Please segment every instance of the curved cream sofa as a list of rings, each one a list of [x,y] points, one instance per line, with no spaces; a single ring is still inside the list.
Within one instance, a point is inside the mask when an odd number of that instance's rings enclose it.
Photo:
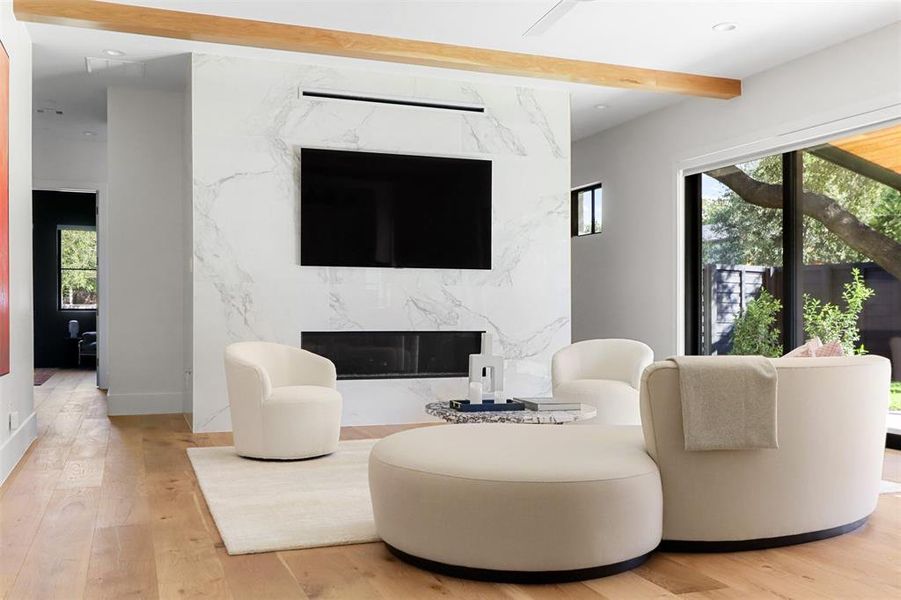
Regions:
[[[684,446],[678,370],[673,362],[656,362],[644,372],[641,385],[641,414],[647,450],[660,469],[663,491],[663,548],[694,551],[717,551],[761,548],[815,540],[843,533],[861,525],[877,504],[883,459],[890,370],[889,360],[878,356],[773,359],[778,372],[777,418],[779,449],[686,452]]]
[[[225,351],[225,365],[230,409],[236,452],[241,456],[266,459],[302,459],[329,454],[336,450],[340,433],[342,398],[336,387],[336,369],[331,360],[299,348],[267,342],[241,342],[229,345]]]
[[[391,551],[402,559],[426,569],[472,579],[527,582],[560,581],[600,577],[638,566],[659,543],[661,531],[661,491],[657,467],[644,450],[644,441],[639,427],[561,427],[491,423],[441,426],[407,430],[377,442],[370,455],[369,478],[376,529]]]
[[[627,339],[598,339],[577,342],[556,352],[552,359],[552,382],[554,399],[561,402],[578,402],[592,405],[597,408],[597,417],[578,422],[578,424],[640,425],[639,388],[642,372],[653,360],[653,351],[645,343]]]

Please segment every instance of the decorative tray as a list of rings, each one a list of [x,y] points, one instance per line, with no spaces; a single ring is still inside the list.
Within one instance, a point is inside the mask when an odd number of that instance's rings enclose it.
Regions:
[[[525,410],[523,403],[511,400],[508,400],[504,403],[483,402],[482,404],[471,404],[469,400],[451,400],[449,404],[451,409],[461,412],[498,412],[521,411]]]

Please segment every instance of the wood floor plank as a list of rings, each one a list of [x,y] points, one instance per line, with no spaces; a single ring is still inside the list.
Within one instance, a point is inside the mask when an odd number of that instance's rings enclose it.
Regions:
[[[84,418],[84,410],[73,410],[59,414],[81,414],[80,426],[75,434],[57,485],[58,489],[100,487],[102,483],[109,436],[109,422],[105,419]],[[82,407],[91,402],[96,394],[78,393],[73,393],[74,402],[78,405],[79,399]],[[71,407],[72,401],[64,405],[63,409]]]
[[[804,569],[805,574],[815,573],[824,568],[830,576],[838,575],[847,580],[861,582],[861,589],[871,586],[882,586],[885,577],[873,577],[873,573],[882,573],[894,578],[894,589],[901,587],[901,543],[891,532],[901,527],[901,496],[884,496],[880,497],[878,510],[863,527],[842,537],[841,544],[830,543],[831,539],[784,549],[778,554],[788,561],[790,557],[805,561],[810,567]]]
[[[724,583],[695,570],[685,569],[684,565],[663,554],[655,554],[647,562],[637,568],[633,572],[654,584],[674,594],[682,594],[686,593],[711,590],[726,587]]]
[[[229,446],[233,445],[233,437],[231,432],[216,432],[214,433],[208,433],[194,434],[193,437],[194,441],[198,447],[208,447]]]
[[[581,582],[572,582],[574,583],[541,585],[518,585],[510,586],[520,592],[527,598],[534,600],[597,600],[602,597],[595,591]]]
[[[235,599],[276,600],[287,600],[296,599],[305,600],[309,598],[286,565],[280,559],[277,553],[269,553],[229,556],[224,547],[220,546],[216,551],[224,570],[230,591]]]
[[[728,553],[726,554],[680,554],[669,557],[687,572],[699,574],[717,579],[725,584],[721,589],[731,589],[736,590],[750,597],[765,597],[774,595],[785,598],[823,598],[826,590],[818,592],[810,589],[805,582],[799,582],[771,568],[761,570],[753,566],[751,562],[743,561],[739,558],[742,553]]]
[[[435,575],[436,579],[440,582],[450,598],[463,598],[475,600],[515,600],[520,597],[528,600],[528,596],[520,596],[518,591],[511,586],[501,585],[490,582],[472,581],[441,575]]]
[[[88,459],[74,459],[70,458],[63,469],[57,485],[57,489],[100,487],[103,479],[104,458],[102,457]]]
[[[837,564],[826,567],[806,555],[796,552],[794,548],[779,548],[765,554],[761,553],[750,559],[752,565],[769,564],[792,577],[808,581],[814,589],[829,589],[834,596],[843,597],[891,597],[896,590],[870,577],[866,572],[856,568],[848,568],[844,565]],[[892,567],[901,568],[901,564],[896,560],[884,566],[889,571]],[[881,568],[878,564],[870,563],[870,568]]]
[[[81,595],[85,587],[99,496],[99,488],[58,489],[52,495],[24,562],[7,597],[12,600],[37,598],[67,600]]]
[[[376,589],[371,580],[371,572],[368,568],[361,570],[346,550],[352,547],[325,548],[280,552],[280,558],[298,582],[304,592],[310,600],[390,600]]]
[[[418,597],[424,600],[441,598],[449,596],[449,590],[435,574],[418,569],[400,561],[388,552],[383,544],[361,544],[348,547],[346,553],[357,571],[364,574],[382,597],[389,598],[407,598]]]
[[[80,428],[77,433],[71,449],[70,458],[84,459],[101,458],[105,457],[110,434],[110,422],[105,418],[90,418],[85,414],[82,420]]]
[[[200,501],[199,492],[188,474],[177,468],[170,472],[158,472],[154,475],[148,474],[148,497],[151,515],[151,527],[159,588],[160,598],[231,598],[222,565],[218,558],[213,535],[198,507]]]
[[[226,552],[185,453],[189,447],[232,445],[231,433],[191,434],[182,414],[105,418],[105,396],[94,388],[93,372],[62,370],[35,391],[39,438],[0,489],[0,598],[187,598],[412,599],[446,598],[528,600],[555,598],[728,600],[785,598],[901,598],[901,494],[880,496],[878,508],[864,527],[845,536],[793,547],[734,554],[658,554],[639,569],[607,578],[565,585],[536,586],[474,582],[425,572],[397,560],[379,543],[230,557]],[[342,439],[379,438],[417,425],[343,427]],[[885,477],[901,479],[901,452],[886,451]]]
[[[772,593],[776,592],[793,597],[814,599],[819,598],[835,598],[835,589],[820,584],[809,574],[798,574],[786,569],[774,559],[774,553],[758,551],[731,554],[728,558],[734,570],[767,592]],[[862,587],[858,590],[864,592]]]
[[[105,528],[147,524],[151,521],[150,505],[145,486],[143,481],[130,483],[124,482],[104,483],[101,489],[101,495],[96,524],[97,528]]]
[[[159,598],[154,550],[149,524],[97,528],[94,533],[85,594],[86,598],[102,600],[116,600],[122,598],[144,599],[149,600]]]
[[[752,593],[734,588],[720,588],[720,589],[682,594],[676,597],[683,600],[788,600],[789,596],[778,595],[762,590],[758,590]]]
[[[676,598],[676,595],[664,588],[633,572],[625,572],[613,576],[587,581],[585,585],[596,592],[602,597],[608,600],[662,600]]]
[[[0,598],[5,598],[13,586],[38,530],[43,515],[55,489],[55,476],[40,480],[44,487],[39,487],[35,480],[19,476],[16,481],[7,481],[5,493],[0,498]]]

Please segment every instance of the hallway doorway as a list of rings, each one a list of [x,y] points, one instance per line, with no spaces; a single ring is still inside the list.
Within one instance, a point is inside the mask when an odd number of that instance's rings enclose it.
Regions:
[[[34,317],[34,365],[37,373],[47,369],[66,369],[97,370],[99,359],[98,312],[100,308],[97,217],[97,193],[92,191],[34,190],[33,195],[33,289]]]

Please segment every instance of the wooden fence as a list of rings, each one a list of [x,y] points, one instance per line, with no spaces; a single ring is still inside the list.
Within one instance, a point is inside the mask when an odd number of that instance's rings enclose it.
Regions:
[[[811,265],[803,267],[803,291],[822,300],[845,306],[841,296],[844,284],[850,281],[852,268],[860,269],[866,284],[875,290],[875,294],[865,305],[860,317],[861,341],[869,352],[892,358],[889,343],[890,338],[901,336],[901,282],[872,262],[855,264]],[[705,298],[702,322],[705,354],[728,354],[732,346],[732,332],[735,322],[750,300],[757,297],[761,289],[765,288],[778,298],[782,295],[782,267],[710,264],[704,267],[703,280]]]

